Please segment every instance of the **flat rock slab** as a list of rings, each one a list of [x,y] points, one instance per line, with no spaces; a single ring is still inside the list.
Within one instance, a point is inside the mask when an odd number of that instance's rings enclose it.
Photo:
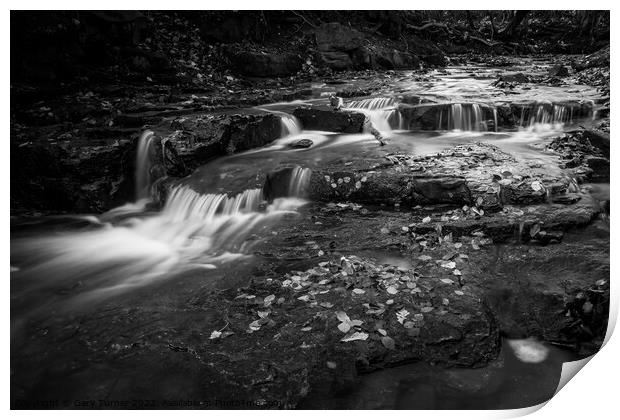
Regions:
[[[358,373],[406,362],[424,360],[448,366],[479,366],[493,360],[499,352],[499,335],[493,318],[477,295],[456,285],[420,278],[414,271],[376,263],[363,258],[351,256],[335,262],[328,258],[304,271],[292,271],[272,277],[256,277],[250,285],[221,292],[179,285],[163,290],[146,304],[138,297],[80,317],[52,317],[44,330],[29,331],[18,355],[14,352],[13,369],[20,374],[12,377],[13,397],[34,398],[62,396],[71,400],[106,399],[110,400],[153,399],[159,404],[166,400],[239,401],[244,401],[256,408],[294,408],[299,400],[315,389],[337,392],[354,384]],[[59,383],[71,383],[70,387],[57,388]],[[207,404],[200,408],[223,408]]]
[[[472,205],[485,210],[496,211],[509,204],[530,204],[547,202],[550,196],[566,193],[574,187],[572,180],[557,167],[519,161],[491,144],[471,143],[457,146],[440,153],[426,156],[388,155],[384,158],[366,158],[354,159],[346,166],[331,164],[313,170],[308,188],[308,198],[317,201],[349,201],[367,204],[396,204],[409,206],[435,204]],[[268,178],[265,190],[268,197],[278,197],[277,188],[271,179],[288,179],[277,172]],[[291,168],[282,168],[283,173]]]
[[[306,106],[295,109],[293,114],[301,123],[305,130],[316,130],[343,133],[362,133],[365,119],[365,115],[359,112],[340,110],[336,111],[326,106],[313,106],[311,107]]]
[[[301,217],[279,225],[273,235],[254,251],[275,261],[288,261],[303,270],[328,256],[336,261],[344,254],[370,255],[373,259],[405,267],[434,284],[451,284],[461,291],[473,290],[489,303],[503,333],[512,338],[542,337],[546,340],[568,346],[583,356],[592,355],[600,346],[605,335],[609,304],[609,224],[604,218],[595,220],[586,228],[577,228],[578,220],[555,212],[580,212],[587,199],[576,204],[555,207],[542,214],[542,206],[524,206],[517,209],[508,208],[507,213],[454,221],[455,211],[440,208],[398,212],[374,209],[352,203],[332,203],[321,208],[312,206],[302,212]],[[521,228],[510,219],[518,216],[526,221]],[[560,231],[561,220],[565,223],[564,230]],[[543,215],[550,218],[544,220],[536,218]]]

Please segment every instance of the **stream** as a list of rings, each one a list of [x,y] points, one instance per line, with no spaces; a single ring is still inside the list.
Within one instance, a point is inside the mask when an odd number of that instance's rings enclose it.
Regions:
[[[590,127],[595,121],[598,96],[595,88],[576,84],[561,86],[528,83],[508,91],[492,85],[499,75],[526,72],[531,76],[544,74],[550,63],[528,58],[520,66],[500,69],[477,66],[453,66],[420,79],[410,72],[392,72],[390,89],[365,98],[344,99],[344,109],[361,112],[388,142],[383,148],[367,128],[362,133],[350,134],[305,129],[292,111],[302,105],[326,104],[331,85],[313,84],[314,99],[286,103],[266,104],[246,111],[250,113],[273,113],[281,118],[282,136],[267,146],[212,160],[172,186],[161,210],[151,204],[150,152],[154,134],[146,130],[139,142],[136,160],[136,201],[98,215],[60,215],[11,222],[11,330],[12,362],[20,346],[37,346],[31,339],[43,325],[54,324],[60,329],[63,317],[91,316],[109,305],[139,304],[151,296],[179,295],[179,306],[190,290],[207,289],[217,290],[242,285],[264,265],[272,263],[273,272],[283,273],[305,262],[268,257],[290,247],[292,238],[300,245],[312,245],[313,235],[338,236],[338,232],[316,217],[312,206],[327,206],[310,200],[308,190],[313,172],[329,166],[346,166],[382,159],[386,154],[424,156],[474,142],[489,144],[514,158],[516,163],[544,169],[547,175],[565,177],[558,155],[545,149],[552,139],[581,126]],[[496,409],[525,407],[549,400],[557,386],[563,362],[577,359],[575,352],[538,339],[502,337],[501,352],[491,364],[476,368],[441,367],[419,361],[360,375],[356,386],[337,395],[312,394],[301,401],[298,408],[409,409]],[[413,269],[415,260],[404,252],[352,239],[339,251],[363,255],[380,263]],[[431,123],[432,129],[412,129],[407,108],[427,103],[445,105]],[[284,195],[267,201],[262,187],[268,174],[282,167],[293,167]],[[508,104],[523,106],[517,127],[502,127],[501,106]],[[609,183],[595,183],[580,186],[599,202],[609,201]],[[389,211],[400,214],[420,211],[389,205],[368,205],[364,207],[381,218]],[[599,222],[595,235],[602,253],[608,252],[608,223]],[[280,229],[295,226],[300,215],[318,222],[299,224],[299,238],[283,237]],[[43,395],[52,394],[59,381],[41,379],[37,386]],[[508,244],[501,252],[520,254],[527,245]],[[12,365],[12,388],[21,381]],[[343,213],[330,219],[335,225],[349,216]],[[311,140],[311,147],[292,147],[301,140]],[[343,87],[359,87],[362,83],[348,79]],[[586,266],[574,275],[588,276]],[[566,240],[579,243],[579,234]],[[78,395],[80,390],[72,389],[70,399]],[[554,273],[553,267],[546,267],[544,273]],[[499,272],[511,269],[507,263]]]

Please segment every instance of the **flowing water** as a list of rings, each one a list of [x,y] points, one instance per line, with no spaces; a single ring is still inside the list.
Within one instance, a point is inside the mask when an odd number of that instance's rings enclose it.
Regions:
[[[573,125],[592,120],[595,92],[592,88],[578,85],[566,88],[540,86],[508,94],[491,85],[499,71],[494,69],[457,67],[426,81],[417,81],[407,72],[402,72],[387,91],[376,97],[345,100],[345,108],[364,113],[372,125],[388,139],[388,145],[381,149],[367,127],[361,134],[343,134],[305,130],[291,112],[301,101],[262,105],[258,111],[275,113],[281,118],[282,137],[266,147],[215,160],[199,168],[170,191],[161,211],[150,210],[151,170],[155,142],[153,132],[145,131],[138,141],[136,156],[136,201],[98,215],[81,215],[24,223],[12,227],[11,250],[11,303],[13,313],[19,316],[44,313],[59,301],[64,310],[83,309],[96,302],[173,279],[186,272],[198,270],[204,274],[204,282],[209,283],[209,274],[231,262],[251,260],[254,244],[284,218],[294,214],[307,203],[304,193],[313,169],[329,164],[347,165],[350,157],[379,158],[390,152],[424,155],[439,152],[452,146],[478,141],[493,144],[521,160],[551,168],[558,168],[558,158],[544,151],[544,144]],[[553,385],[546,382],[530,396],[510,397],[520,387],[555,379],[562,362],[571,359],[567,354],[542,344],[507,342],[498,363],[473,373],[462,370],[442,371],[418,364],[369,375],[352,395],[336,399],[324,398],[318,402],[324,407],[337,403],[342,408],[437,408],[474,407],[476,399],[486,401],[486,407],[502,408],[532,402],[548,394]],[[434,129],[410,131],[401,106],[423,106],[426,100],[440,101],[443,110],[437,113]],[[267,203],[263,196],[262,185],[267,173],[284,166],[293,167],[288,184],[288,196]],[[512,99],[521,101],[518,128],[502,129],[499,109]],[[481,375],[492,381],[487,390],[475,390],[467,375]],[[289,146],[299,139],[312,139],[312,146],[306,149],[294,149]],[[595,186],[589,188],[608,197],[608,188]],[[308,103],[327,103],[320,95]],[[64,294],[62,298],[56,298],[60,289]]]
[[[577,85],[571,89],[540,86],[519,93],[519,100],[546,95],[553,100],[545,102],[527,102],[520,105],[521,117],[517,129],[502,130],[498,125],[498,107],[505,103],[505,95],[498,101],[499,91],[492,85],[495,70],[476,68],[476,76],[471,76],[473,68],[457,67],[447,72],[438,73],[431,82],[410,81],[406,71],[393,83],[391,91],[382,96],[345,100],[345,109],[363,112],[372,125],[388,139],[388,146],[379,148],[368,127],[362,134],[343,134],[304,130],[301,124],[291,113],[302,101],[264,105],[251,112],[272,112],[281,118],[282,137],[266,147],[219,159],[203,166],[170,193],[162,210],[154,213],[147,210],[151,187],[156,180],[151,179],[151,163],[154,158],[154,133],[145,131],[138,141],[136,155],[136,201],[99,215],[75,216],[88,225],[80,231],[55,232],[50,235],[16,235],[12,243],[12,265],[15,279],[27,278],[32,279],[24,290],[67,287],[89,276],[88,287],[84,287],[90,300],[100,292],[102,297],[136,286],[142,286],[188,267],[213,267],[218,261],[247,257],[251,244],[247,240],[303,204],[304,189],[312,169],[328,164],[347,164],[347,156],[381,158],[387,151],[421,155],[436,153],[451,146],[476,141],[492,143],[521,160],[557,169],[558,157],[543,151],[545,142],[567,129],[571,123],[578,123],[591,118],[594,92],[590,88]],[[448,103],[439,105],[434,130],[407,130],[400,106],[420,106],[442,98]],[[266,174],[281,166],[294,166],[289,182],[288,197],[269,204],[263,202],[261,187]],[[300,139],[313,140],[309,149],[291,149],[289,145]],[[326,103],[326,99],[316,98],[307,103]],[[45,272],[46,282],[36,280]],[[573,112],[578,101],[580,111]]]

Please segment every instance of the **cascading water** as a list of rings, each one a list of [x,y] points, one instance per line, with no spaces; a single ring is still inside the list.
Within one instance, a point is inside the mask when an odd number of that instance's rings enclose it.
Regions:
[[[374,127],[378,130],[384,132],[402,128],[402,117],[399,111],[396,107],[397,103],[393,98],[372,98],[356,101],[352,101],[347,105],[346,109],[353,110],[364,113],[368,118]]]
[[[140,137],[138,141],[136,156],[135,194],[137,200],[144,199],[149,197],[149,191],[151,184],[151,177],[150,173],[152,160],[151,162],[152,147],[154,139],[154,133],[148,129]]]
[[[17,240],[12,245],[12,256],[25,262],[16,275],[26,280],[46,278],[46,282],[36,281],[22,281],[24,291],[29,293],[54,289],[76,289],[74,303],[79,304],[102,298],[192,269],[211,269],[222,263],[247,257],[253,243],[249,238],[267,229],[287,214],[294,214],[297,208],[306,202],[299,197],[304,196],[311,172],[308,168],[295,167],[292,172],[288,187],[289,197],[276,198],[271,204],[264,206],[262,189],[249,189],[231,197],[226,194],[201,194],[186,186],[172,187],[162,211],[155,214],[140,213],[139,206],[127,205],[100,217],[90,216],[95,222],[92,229],[58,235]],[[131,213],[131,217],[113,218]]]
[[[297,118],[292,115],[284,113],[279,113],[280,116],[282,129],[281,130],[281,136],[283,137],[287,136],[300,134],[302,130],[301,124]]]
[[[290,197],[305,197],[306,193],[307,186],[309,182],[312,171],[308,168],[303,168],[298,166],[293,169],[291,176],[291,179],[289,183],[289,187],[288,192]]]
[[[521,106],[519,126],[524,127],[532,127],[536,125],[547,124],[572,124],[576,113],[579,116],[585,116],[582,114],[588,114],[592,111],[585,112],[580,106],[571,105],[555,104],[548,102],[543,102],[530,105],[525,105]],[[590,109],[586,107],[585,110]]]
[[[448,130],[473,131],[487,131],[488,128],[487,123],[483,116],[483,109],[481,105],[475,103],[471,104],[451,104],[449,108],[443,110],[439,113],[438,120],[438,128],[443,129],[444,124]],[[495,129],[497,132],[497,114],[494,108]]]

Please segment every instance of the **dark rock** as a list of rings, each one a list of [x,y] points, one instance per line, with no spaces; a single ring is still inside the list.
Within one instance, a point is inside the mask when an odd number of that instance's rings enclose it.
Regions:
[[[573,62],[573,66],[576,70],[581,71],[591,68],[596,67],[610,67],[610,47],[609,45],[596,52],[579,59]]]
[[[364,42],[364,36],[361,32],[336,22],[326,23],[316,29],[315,34],[317,45],[320,52],[339,51],[343,51],[345,52],[352,51],[362,46]]]
[[[582,136],[590,142],[591,145],[599,150],[602,155],[609,157],[610,155],[610,137],[609,133],[604,132],[600,130],[593,129],[589,130],[585,130],[582,135]]]
[[[391,155],[386,159],[354,159],[345,168],[335,164],[329,164],[313,169],[308,190],[310,198],[316,201],[349,201],[368,204],[399,204],[409,206],[428,204],[474,205],[488,211],[497,211],[507,204],[526,204],[545,203],[549,197],[566,192],[570,186],[570,180],[558,173],[557,168],[530,167],[491,145],[480,143],[472,143],[455,147],[438,154],[426,156]],[[510,173],[497,182],[492,182],[495,174]]]
[[[313,145],[313,141],[309,139],[300,139],[289,144],[289,147],[294,148],[308,148],[312,146]]]
[[[242,408],[219,405],[242,401],[244,408],[294,408],[300,400],[314,390],[342,391],[354,384],[360,374],[398,364],[423,361],[443,366],[476,367],[485,365],[498,356],[500,340],[496,321],[479,295],[466,288],[455,295],[458,285],[438,284],[435,279],[416,277],[414,272],[376,264],[371,260],[349,256],[346,269],[336,264],[325,267],[310,260],[302,271],[290,270],[267,277],[252,275],[253,281],[238,288],[230,286],[223,291],[164,286],[153,293],[158,305],[145,305],[143,299],[129,298],[107,304],[104,310],[73,317],[56,316],[46,324],[46,334],[24,333],[34,338],[15,343],[22,351],[12,353],[15,382],[24,384],[15,395],[28,399],[34,393],[45,399],[64,397],[73,401],[99,398],[146,399],[159,402],[206,401],[198,409]],[[342,341],[346,334],[340,330],[336,311],[342,311],[352,320],[360,320],[364,323],[351,329],[365,335],[366,340]],[[385,346],[378,328],[385,330],[394,341],[392,349]],[[402,323],[398,321],[396,313],[403,309],[407,314]],[[386,291],[393,284],[402,291],[395,295]],[[406,284],[416,278],[416,290],[412,293]],[[71,386],[58,387],[67,377],[71,377]],[[352,293],[351,288],[365,290],[365,294]],[[168,385],[153,387],[154,381]],[[220,332],[222,336],[212,337],[212,332]],[[384,311],[368,311],[382,307]]]
[[[517,83],[529,83],[529,80],[530,81],[528,76],[522,73],[514,73],[512,74],[507,74],[499,77],[498,81],[500,82]]]
[[[342,70],[354,68],[354,64],[351,56],[355,50],[362,46],[364,42],[364,37],[362,33],[354,29],[345,26],[339,23],[334,22],[321,25],[315,32],[316,41],[319,52],[326,65],[335,70]]]
[[[343,133],[361,133],[363,130],[363,126],[365,119],[365,115],[359,112],[339,110],[335,111],[327,107],[313,106],[315,107],[302,107],[295,109],[293,114],[302,124],[305,129],[327,131]]]
[[[245,51],[233,53],[230,59],[236,73],[247,76],[264,77],[271,77],[288,76],[296,74],[302,68],[302,60],[299,55],[290,53],[268,53]]]
[[[568,68],[560,64],[550,67],[550,68],[548,72],[548,75],[554,77],[565,77],[569,75],[569,73]]]
[[[251,149],[266,145],[280,137],[281,133],[281,123],[279,118],[272,114],[261,114],[257,115],[243,114],[226,115],[222,114],[196,115],[178,118],[170,123],[170,128],[176,131],[166,137],[175,147],[187,166],[193,169],[217,157]]]

